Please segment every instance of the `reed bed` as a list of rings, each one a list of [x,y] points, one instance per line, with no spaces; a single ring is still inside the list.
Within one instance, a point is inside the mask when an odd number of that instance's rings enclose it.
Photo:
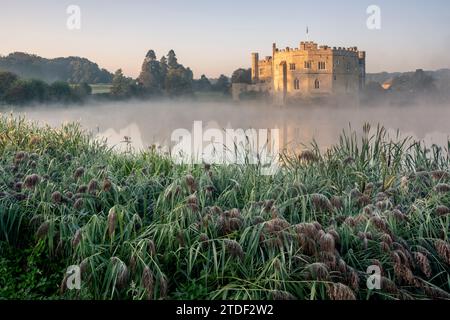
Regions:
[[[168,156],[151,149],[138,153],[117,153],[108,148],[104,141],[97,141],[73,123],[58,128],[40,127],[21,118],[0,117],[0,248],[4,257],[21,250],[40,260],[40,275],[52,284],[45,293],[34,294],[32,298],[93,299],[273,299],[349,300],[358,299],[450,299],[450,244],[449,239],[450,209],[450,173],[449,150],[437,146],[427,149],[419,141],[390,139],[382,127],[372,129],[367,124],[361,137],[352,132],[343,132],[338,143],[323,154],[315,144],[301,154],[280,156],[282,167],[274,176],[263,176],[258,165],[176,165]],[[81,290],[68,290],[66,268],[72,265],[81,267]],[[372,290],[367,288],[367,267],[376,265],[381,269],[381,288]],[[35,265],[29,262],[16,268],[29,273]]]

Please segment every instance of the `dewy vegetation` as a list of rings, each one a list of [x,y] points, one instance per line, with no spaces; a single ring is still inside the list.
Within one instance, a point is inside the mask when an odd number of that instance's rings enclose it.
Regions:
[[[283,168],[275,176],[261,176],[256,165],[176,165],[166,156],[153,149],[137,154],[112,152],[103,142],[95,141],[75,125],[67,125],[57,129],[36,126],[22,119],[2,117],[0,121],[1,182],[0,207],[0,298],[131,299],[450,299],[450,255],[449,232],[450,181],[448,149],[433,148],[427,149],[418,142],[408,140],[391,141],[381,127],[371,133],[367,126],[361,140],[354,134],[343,134],[338,144],[321,155],[315,146],[298,156],[282,157]],[[70,265],[79,265],[81,272],[81,290],[68,290],[66,270]],[[380,290],[367,288],[367,267],[378,265],[382,273]]]

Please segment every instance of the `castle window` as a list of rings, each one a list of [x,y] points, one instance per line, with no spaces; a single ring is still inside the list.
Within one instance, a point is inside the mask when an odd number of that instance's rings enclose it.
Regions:
[[[260,68],[259,73],[260,75],[264,73],[264,68]]]
[[[311,69],[311,62],[309,61],[305,61],[304,64],[304,68],[307,69]]]
[[[337,76],[335,74],[334,76],[334,80],[337,80]]]
[[[320,70],[324,70],[326,69],[326,65],[325,62],[318,62],[318,69]]]
[[[347,72],[350,72],[351,66],[351,64],[349,63],[347,63]]]
[[[290,71],[291,70],[296,70],[296,66],[295,63],[293,63],[289,64]]]
[[[299,90],[300,88],[300,83],[299,79],[295,79],[294,82],[294,88],[295,90]]]
[[[319,89],[320,87],[320,82],[317,78],[315,81],[315,89]]]

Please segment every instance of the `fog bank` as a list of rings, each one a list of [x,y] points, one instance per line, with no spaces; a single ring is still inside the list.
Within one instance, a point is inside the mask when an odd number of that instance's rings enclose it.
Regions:
[[[65,122],[77,122],[97,136],[107,138],[109,144],[122,149],[125,136],[129,136],[135,149],[145,148],[153,144],[167,145],[170,141],[172,132],[176,129],[183,128],[192,131],[193,121],[202,121],[205,128],[260,129],[279,129],[283,139],[282,144],[294,149],[303,144],[310,144],[314,138],[323,149],[337,142],[339,134],[350,126],[358,132],[362,132],[362,126],[366,121],[375,127],[380,123],[394,135],[398,129],[405,136],[410,136],[425,141],[428,145],[435,144],[446,146],[450,132],[450,105],[414,105],[397,107],[391,106],[352,107],[320,106],[298,106],[280,107],[251,103],[233,104],[225,102],[170,101],[136,101],[105,103],[96,103],[80,106],[56,106],[46,107],[40,106],[16,108],[13,112],[17,115],[24,115],[28,119],[53,126],[59,126]],[[11,109],[3,109],[4,114]]]

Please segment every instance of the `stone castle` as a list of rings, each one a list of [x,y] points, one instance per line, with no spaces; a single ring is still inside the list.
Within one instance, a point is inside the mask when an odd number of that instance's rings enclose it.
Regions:
[[[345,48],[339,47],[319,46],[313,42],[301,42],[298,48],[291,48],[279,49],[274,42],[271,55],[260,61],[258,53],[251,53],[251,66],[252,84],[233,84],[232,92],[234,100],[239,100],[243,93],[256,92],[264,93],[273,97],[276,103],[284,103],[289,100],[304,99],[308,100],[316,98],[343,96],[357,96],[365,84],[365,61],[366,55],[364,51],[358,51],[357,47]]]

